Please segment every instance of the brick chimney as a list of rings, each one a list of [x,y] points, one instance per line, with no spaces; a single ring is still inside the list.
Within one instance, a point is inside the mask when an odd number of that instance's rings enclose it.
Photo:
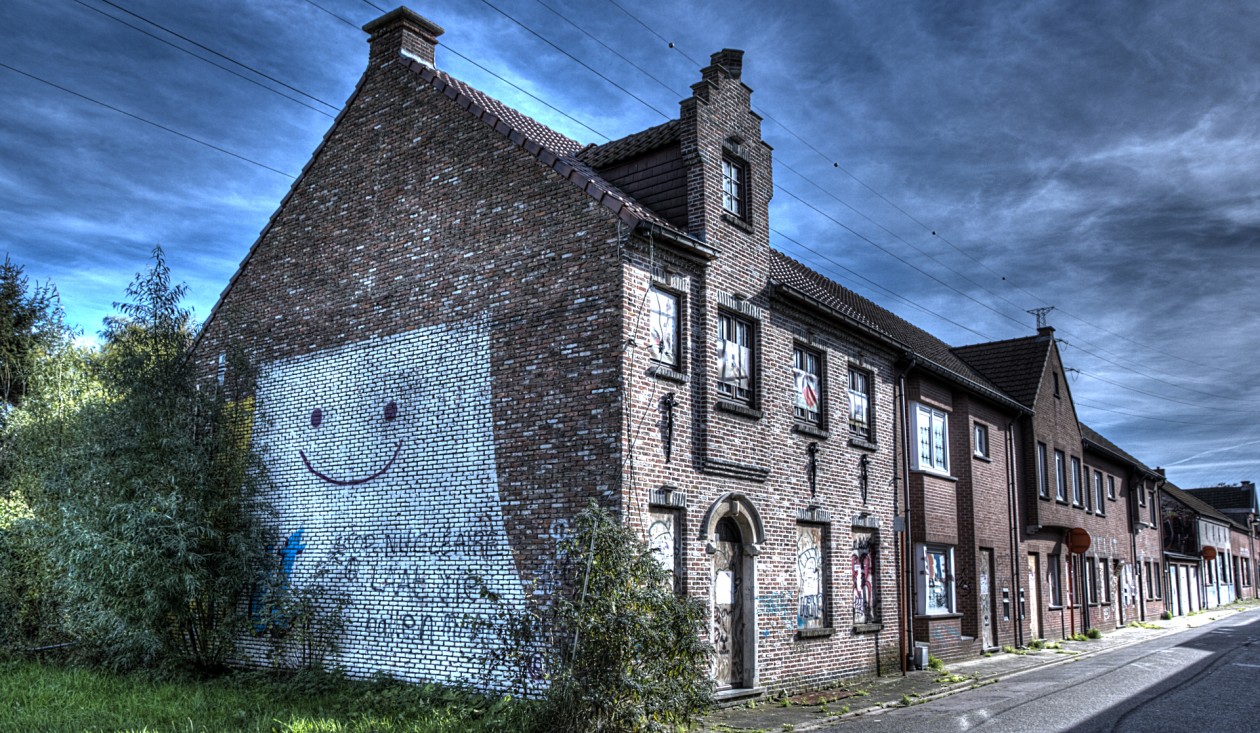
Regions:
[[[393,62],[403,55],[419,61],[431,67],[435,66],[435,52],[438,38],[445,30],[403,5],[363,26],[363,30],[369,34],[370,53],[369,66],[378,66]]]

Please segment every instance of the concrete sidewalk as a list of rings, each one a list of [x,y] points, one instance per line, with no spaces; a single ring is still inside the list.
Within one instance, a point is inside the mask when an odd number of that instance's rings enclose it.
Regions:
[[[994,653],[990,656],[949,664],[943,672],[929,669],[906,674],[852,682],[843,687],[774,700],[766,698],[714,711],[703,721],[701,730],[713,733],[730,733],[760,731],[809,731],[849,718],[888,708],[915,704],[965,691],[1011,677],[1036,671],[1051,665],[1065,663],[1205,624],[1243,612],[1254,612],[1260,608],[1260,602],[1251,600],[1171,619],[1150,621],[1148,627],[1130,626],[1105,634],[1101,639],[1078,642],[1059,641],[1056,648]]]

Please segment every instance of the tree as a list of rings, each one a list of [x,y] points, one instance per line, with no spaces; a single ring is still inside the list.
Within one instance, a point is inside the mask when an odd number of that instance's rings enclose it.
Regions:
[[[218,665],[230,657],[235,639],[243,627],[247,596],[264,559],[267,538],[257,497],[266,473],[248,444],[252,402],[239,396],[248,393],[249,369],[234,359],[235,383],[212,389],[200,389],[189,351],[193,338],[190,313],[180,305],[185,286],[173,284],[161,248],[157,248],[150,268],[127,287],[127,301],[116,304],[120,314],[107,319],[100,352],[62,352],[59,373],[41,372],[40,398],[22,407],[14,435],[29,489],[32,513],[45,529],[57,578],[64,630],[82,641],[83,648],[115,668],[176,660],[199,666]]]
[[[31,286],[22,266],[15,264],[8,255],[0,267],[0,399],[8,408],[17,405],[24,395],[34,359],[40,348],[56,336],[55,327],[59,306],[55,289],[49,284]]]

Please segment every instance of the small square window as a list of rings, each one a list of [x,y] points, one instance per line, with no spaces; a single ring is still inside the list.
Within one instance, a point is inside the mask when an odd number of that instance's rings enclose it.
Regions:
[[[722,157],[723,210],[728,213],[740,219],[747,219],[747,197],[747,169],[744,163],[729,157]]]
[[[869,372],[858,369],[850,368],[848,376],[849,380],[848,393],[850,406],[849,419],[850,431],[856,436],[865,440],[869,440],[873,437],[872,426],[871,404],[870,389],[871,381]]]
[[[753,365],[753,322],[723,313],[718,315],[718,337],[717,341],[718,393],[726,398],[749,403],[752,401],[754,380]]]
[[[798,346],[794,348],[793,361],[795,418],[816,424],[821,423],[822,393],[821,355],[809,349]]]
[[[977,457],[990,458],[989,439],[989,433],[988,426],[980,423],[975,423],[974,428],[974,452]]]
[[[651,358],[655,361],[673,368],[678,368],[680,364],[679,357],[678,296],[653,287],[649,290],[650,312],[650,342]]]

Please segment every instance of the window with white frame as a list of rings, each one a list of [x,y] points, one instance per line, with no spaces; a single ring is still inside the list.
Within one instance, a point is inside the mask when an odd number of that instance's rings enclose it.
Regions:
[[[794,404],[795,418],[817,424],[821,422],[822,388],[821,355],[814,351],[800,346],[795,346],[793,356],[794,394]]]
[[[750,321],[722,312],[718,317],[717,357],[718,361],[718,393],[724,397],[745,402],[751,402],[753,391],[753,325]]]
[[[1114,476],[1108,475],[1107,478],[1107,497],[1111,500],[1116,500],[1116,480]]]
[[[1157,519],[1156,498],[1155,492],[1151,491],[1148,503],[1149,517],[1149,524],[1153,527],[1158,525]]]
[[[1049,489],[1047,459],[1047,445],[1038,441],[1036,451],[1036,471],[1037,477],[1038,495],[1043,498],[1049,498]]]
[[[1097,514],[1105,514],[1105,500],[1103,476],[1100,471],[1095,470],[1093,473],[1095,494],[1096,498],[1095,503],[1095,510]]]
[[[650,343],[651,359],[672,368],[679,368],[679,327],[678,312],[679,298],[674,294],[652,287],[649,292],[650,308]]]
[[[1071,462],[1072,501],[1075,506],[1083,507],[1085,499],[1081,479],[1081,463],[1079,458],[1072,456]]]
[[[973,434],[974,450],[974,454],[979,457],[986,458],[990,458],[989,439],[989,433],[988,426],[978,422],[974,426]]]
[[[955,606],[953,555],[953,547],[927,544],[920,546],[919,601],[919,613],[925,615],[953,614]]]
[[[849,425],[851,433],[864,440],[870,440],[872,436],[871,393],[871,378],[869,373],[863,370],[850,367],[848,377],[849,381],[848,392],[850,408],[849,415]]]
[[[1060,501],[1066,502],[1067,496],[1066,458],[1064,453],[1058,449],[1054,451],[1055,468],[1056,490],[1056,498]]]
[[[916,469],[949,475],[949,470],[947,450],[948,446],[948,437],[947,414],[941,411],[916,402],[914,412],[916,433],[918,441],[918,450],[916,454]]]
[[[1062,587],[1061,580],[1061,566],[1062,562],[1060,554],[1049,554],[1047,564],[1047,578],[1049,589],[1049,605],[1058,607],[1063,605]]]
[[[723,210],[728,213],[740,219],[747,219],[747,197],[747,169],[745,164],[733,158],[723,156],[722,160]]]

